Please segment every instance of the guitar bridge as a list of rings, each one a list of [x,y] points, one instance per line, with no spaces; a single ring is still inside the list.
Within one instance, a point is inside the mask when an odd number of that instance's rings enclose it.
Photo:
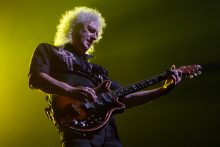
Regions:
[[[78,107],[73,104],[68,105],[65,109],[65,113],[67,114],[76,115],[80,115],[80,111],[79,111]]]

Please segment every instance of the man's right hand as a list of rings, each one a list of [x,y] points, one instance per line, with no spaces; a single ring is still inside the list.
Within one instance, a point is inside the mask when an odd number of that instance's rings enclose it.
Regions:
[[[92,102],[96,101],[96,97],[97,98],[95,90],[89,87],[78,86],[76,87],[72,87],[69,92],[69,96],[72,97],[76,98],[79,97],[79,99],[84,98],[88,99],[90,101],[94,101]]]
[[[38,73],[34,74],[31,74],[29,81],[31,87],[38,89],[46,93],[51,94],[55,94],[59,95],[68,96],[75,98],[82,99],[83,101],[83,98],[91,101],[95,101],[97,96],[96,95],[95,90],[89,87],[78,86],[74,87],[71,86],[66,83],[59,81],[55,79],[49,75],[45,73]]]

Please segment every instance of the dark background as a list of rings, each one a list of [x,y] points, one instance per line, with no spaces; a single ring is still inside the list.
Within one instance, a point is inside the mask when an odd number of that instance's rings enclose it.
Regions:
[[[118,1],[114,0],[109,1],[97,0],[31,0],[9,0],[0,2],[0,40],[1,44],[0,65],[1,82],[0,99],[0,146],[5,147],[60,147],[58,134],[52,123],[46,117],[44,113],[44,108],[46,104],[43,93],[30,90],[28,86],[28,72],[29,62],[32,54],[37,45],[42,42],[53,43],[53,39],[60,16],[67,10],[74,8],[76,6],[86,6],[98,9],[106,19],[107,27],[104,32],[103,39],[95,46],[96,50],[93,61],[102,65],[110,71],[110,77],[123,85],[135,82],[162,72],[173,64],[179,66],[187,64],[201,64],[203,67],[203,74],[197,78],[191,79],[184,79],[171,93],[148,104],[128,110],[123,113],[116,116],[119,134],[124,147],[146,146],[151,147],[163,146],[176,147],[199,147],[203,146],[211,147],[220,146],[220,117],[219,119],[220,105],[219,95],[220,87],[220,60],[219,55],[220,41],[219,29],[220,23],[219,17],[220,11],[220,2],[212,0],[182,0],[178,1],[170,0],[142,0],[130,1],[122,0]]]

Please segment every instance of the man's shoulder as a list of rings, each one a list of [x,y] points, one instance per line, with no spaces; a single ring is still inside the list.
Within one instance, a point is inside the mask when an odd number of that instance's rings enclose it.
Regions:
[[[36,49],[37,52],[51,52],[53,50],[57,50],[58,48],[58,47],[48,43],[39,43]]]
[[[57,48],[57,47],[51,44],[47,43],[39,43],[37,47],[40,48]]]

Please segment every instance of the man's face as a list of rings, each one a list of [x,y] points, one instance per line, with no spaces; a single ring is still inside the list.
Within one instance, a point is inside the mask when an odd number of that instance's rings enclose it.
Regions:
[[[78,31],[76,33],[73,39],[73,44],[76,49],[82,54],[84,54],[91,46],[96,39],[97,39],[98,35],[98,31],[99,27],[98,26],[95,22],[91,22],[91,23],[80,26]]]

